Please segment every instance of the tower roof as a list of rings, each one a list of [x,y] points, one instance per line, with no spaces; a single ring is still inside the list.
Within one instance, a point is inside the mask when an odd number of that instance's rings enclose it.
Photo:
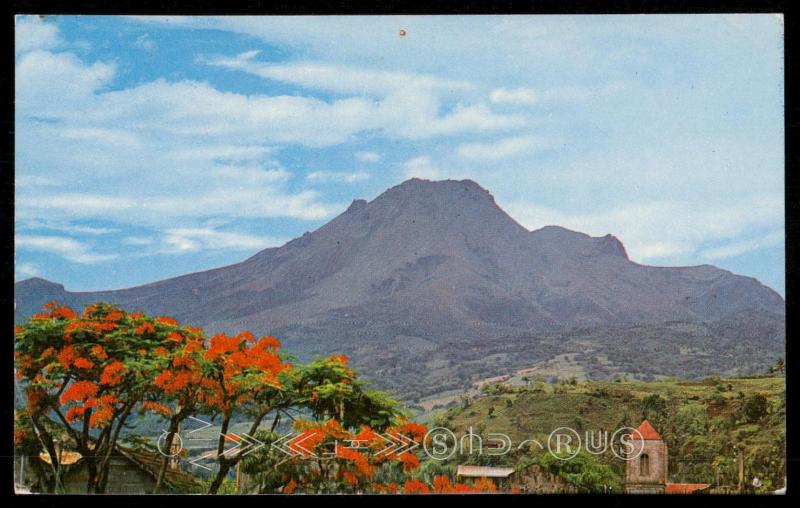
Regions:
[[[641,435],[643,440],[663,440],[662,438],[649,421],[646,419],[644,419],[636,430]]]

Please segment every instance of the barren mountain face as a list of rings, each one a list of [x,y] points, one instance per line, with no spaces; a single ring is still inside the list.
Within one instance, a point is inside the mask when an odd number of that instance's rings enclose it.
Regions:
[[[77,307],[99,300],[115,302],[129,309],[168,315],[213,331],[247,330],[279,336],[287,348],[302,354],[349,351],[368,373],[382,355],[408,350],[407,357],[424,357],[427,351],[475,341],[526,341],[527,347],[537,349],[537,342],[529,337],[564,333],[576,329],[599,328],[608,330],[671,322],[701,323],[729,320],[749,311],[783,322],[784,302],[780,295],[755,280],[707,265],[691,267],[649,267],[630,261],[621,242],[615,236],[593,237],[552,225],[530,233],[498,207],[490,193],[472,181],[431,181],[412,179],[388,190],[369,203],[359,199],[331,222],[278,248],[267,249],[238,264],[117,291],[74,293],[40,278],[16,283],[16,319],[26,318],[51,299]],[[775,336],[771,348],[783,348],[783,337]]]

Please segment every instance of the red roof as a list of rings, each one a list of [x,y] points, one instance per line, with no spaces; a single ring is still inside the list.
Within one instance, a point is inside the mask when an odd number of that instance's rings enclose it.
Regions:
[[[690,494],[696,491],[701,490],[708,488],[711,484],[697,483],[667,483],[665,487],[665,494]]]
[[[662,440],[662,438],[646,418],[640,425],[637,429],[639,434],[633,433],[634,440],[640,435],[643,440]]]

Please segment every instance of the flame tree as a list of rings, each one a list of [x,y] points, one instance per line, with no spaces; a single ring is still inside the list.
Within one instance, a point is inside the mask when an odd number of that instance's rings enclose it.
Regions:
[[[23,386],[27,401],[26,414],[34,431],[50,458],[53,476],[48,487],[53,489],[61,467],[56,448],[72,447],[81,454],[87,469],[87,492],[104,492],[107,483],[110,459],[122,429],[131,413],[143,404],[146,395],[152,390],[154,377],[162,356],[169,353],[172,343],[167,337],[174,327],[168,318],[150,318],[140,313],[129,314],[112,305],[100,304],[88,306],[80,316],[69,308],[51,303],[45,306],[45,312],[37,314],[22,326],[15,326],[16,376]],[[58,443],[42,420],[53,414],[62,424],[68,438],[67,442]]]
[[[323,423],[343,436],[389,429],[406,421],[398,402],[385,393],[369,389],[349,365],[345,355],[316,359],[307,365],[290,364],[280,349],[280,343],[272,336],[256,338],[250,331],[231,336],[218,334],[206,340],[201,329],[179,324],[175,319],[164,316],[152,318],[142,313],[129,313],[113,305],[100,303],[87,307],[80,315],[68,308],[51,303],[22,326],[15,326],[16,375],[27,399],[27,407],[18,413],[15,440],[42,447],[50,457],[51,472],[47,487],[52,492],[62,470],[57,451],[72,448],[80,453],[88,471],[87,492],[100,493],[106,491],[111,456],[128,417],[135,411],[158,413],[168,421],[165,445],[168,454],[181,422],[195,413],[222,419],[216,450],[217,470],[208,491],[216,494],[232,467],[243,459],[243,447],[226,448],[231,421],[240,415],[253,419],[247,434],[255,436],[267,415],[274,413],[271,430],[275,429],[282,414],[303,413]],[[367,468],[351,468],[336,466],[338,479],[365,481]],[[154,492],[161,488],[170,457],[163,457]],[[67,439],[60,439],[49,416],[54,415]],[[341,456],[337,459],[363,465],[361,458]],[[317,423],[306,421],[307,431]],[[414,461],[410,455],[399,461]],[[320,477],[327,476],[323,465]]]

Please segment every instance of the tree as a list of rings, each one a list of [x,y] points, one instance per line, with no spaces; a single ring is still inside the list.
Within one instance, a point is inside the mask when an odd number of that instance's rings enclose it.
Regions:
[[[753,423],[758,421],[767,414],[767,410],[768,402],[765,396],[759,393],[756,393],[746,398],[741,409],[744,416],[748,422]]]
[[[60,475],[60,462],[57,457],[57,445],[45,422],[47,414],[52,412],[62,424],[68,439],[61,447],[71,446],[81,454],[87,469],[87,492],[101,492],[105,490],[111,456],[127,418],[153,388],[153,375],[162,357],[170,354],[171,342],[166,337],[174,329],[174,321],[169,318],[150,318],[140,313],[129,314],[115,306],[101,303],[88,306],[80,316],[70,309],[51,302],[44,307],[44,312],[36,314],[24,325],[15,327],[15,354],[18,380],[23,385],[28,404],[26,414],[51,460],[54,479]]]
[[[335,418],[322,421],[297,420],[294,426],[298,434],[286,444],[299,453],[292,456],[280,455],[269,447],[262,448],[246,458],[243,464],[245,471],[256,476],[259,482],[259,491],[291,493],[298,490],[309,493],[350,493],[379,492],[396,489],[391,486],[392,482],[382,483],[378,481],[378,470],[384,470],[384,479],[389,469],[406,475],[420,467],[419,457],[406,446],[399,450],[390,446],[393,441],[386,436],[393,436],[396,443],[403,439],[408,439],[420,444],[427,431],[425,426],[407,421],[385,429],[383,434],[365,425],[358,430],[345,428]],[[278,435],[261,435],[269,441],[274,441]]]
[[[216,493],[232,467],[240,461],[245,450],[241,447],[234,455],[225,451],[227,442],[236,438],[228,434],[232,417],[237,413],[254,418],[247,433],[250,437],[257,432],[265,416],[269,413],[294,404],[295,400],[285,388],[284,382],[291,379],[291,365],[284,362],[278,352],[280,344],[274,337],[266,336],[256,340],[252,333],[244,332],[235,336],[218,334],[211,338],[208,349],[204,353],[204,375],[211,381],[207,384],[210,390],[203,403],[206,409],[222,417],[217,447],[217,473],[209,488],[209,493]]]
[[[569,450],[564,450],[555,454],[547,453],[523,463],[523,467],[533,464],[537,464],[545,470],[562,478],[583,491],[596,493],[621,492],[621,487],[620,479],[609,466],[599,463],[586,450],[581,450],[573,457],[566,460],[571,454]]]

